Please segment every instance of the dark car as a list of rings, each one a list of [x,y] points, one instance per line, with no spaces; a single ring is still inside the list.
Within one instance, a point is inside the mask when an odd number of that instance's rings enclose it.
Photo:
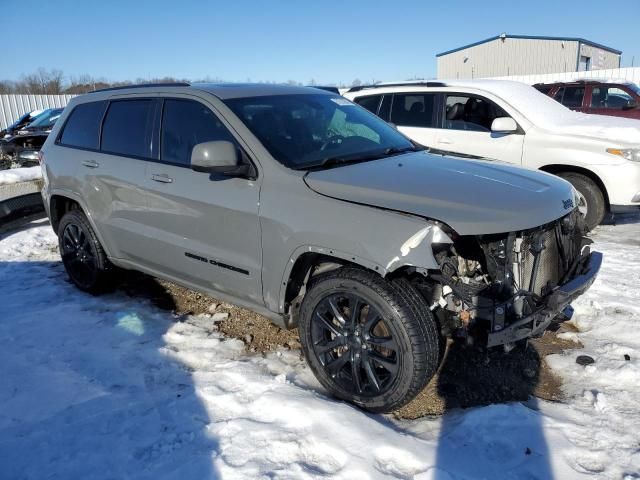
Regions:
[[[37,110],[35,111],[25,113],[19,117],[16,121],[4,129],[0,131],[0,138],[7,138],[13,135],[16,131],[21,129],[25,127],[37,119],[41,115],[46,111]]]
[[[60,116],[64,109],[62,108],[54,108],[46,110],[36,117],[31,123],[16,131],[16,135],[23,135],[35,132],[40,132],[49,133]]]
[[[0,170],[15,167],[25,166],[24,157],[19,154],[24,150],[36,152],[40,150],[51,130],[62,113],[64,108],[47,109],[35,118],[37,119],[20,129],[15,131],[13,135],[0,139]]]
[[[629,118],[640,119],[640,87],[632,83],[618,82],[619,83],[589,80],[559,83],[533,85],[537,90],[553,98],[570,109],[586,113],[624,117]]]

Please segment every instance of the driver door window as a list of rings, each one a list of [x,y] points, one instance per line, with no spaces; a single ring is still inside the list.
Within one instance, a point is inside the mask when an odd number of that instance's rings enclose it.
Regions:
[[[617,109],[619,110],[626,106],[631,101],[633,101],[633,97],[625,91],[617,87],[592,87],[591,104],[591,108],[600,109]]]
[[[473,96],[456,95],[446,95],[444,128],[452,130],[462,130],[469,131],[490,132],[492,121],[496,118],[509,116],[503,109],[494,103],[482,98]]]
[[[502,134],[491,132],[491,126],[495,118],[511,117],[502,107],[487,99],[479,96],[457,93],[445,94],[443,112],[442,129],[437,130],[436,148],[450,152],[459,153],[490,159],[500,160],[518,164],[521,162],[524,135],[517,133]]]

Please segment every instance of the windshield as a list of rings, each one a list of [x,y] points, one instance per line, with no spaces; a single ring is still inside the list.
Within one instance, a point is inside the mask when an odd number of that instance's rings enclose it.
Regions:
[[[635,92],[636,94],[640,95],[640,86],[639,86],[635,84],[628,84],[629,88]]]
[[[62,113],[63,109],[51,109],[44,112],[40,115],[32,122],[27,126],[32,127],[41,127],[52,126],[56,121]]]
[[[298,94],[230,99],[225,102],[265,146],[273,157],[290,168],[299,169],[311,168],[336,163],[345,163],[368,160],[410,150],[415,148],[409,140],[384,121],[362,108],[342,97],[323,94]]]

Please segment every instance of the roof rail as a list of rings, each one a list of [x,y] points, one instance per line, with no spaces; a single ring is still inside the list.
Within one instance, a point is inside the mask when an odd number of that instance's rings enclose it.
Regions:
[[[155,87],[180,87],[191,86],[191,83],[181,82],[172,82],[168,83],[155,83],[139,84],[110,87],[99,89],[94,90],[88,93],[92,93],[108,91],[128,89],[134,88]]]
[[[389,87],[404,86],[415,86],[438,87],[444,87],[448,86],[443,82],[433,81],[420,82],[410,81],[405,82],[384,83],[369,85],[361,85],[352,87],[347,90],[347,92],[353,92],[368,89]]]

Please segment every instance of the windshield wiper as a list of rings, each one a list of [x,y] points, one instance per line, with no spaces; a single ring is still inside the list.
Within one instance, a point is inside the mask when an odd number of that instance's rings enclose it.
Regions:
[[[327,157],[320,162],[309,165],[305,165],[298,167],[298,169],[305,170],[325,169],[340,165],[352,164],[376,159],[380,158],[379,154],[371,155],[343,156]]]
[[[424,150],[426,148],[418,145],[411,145],[413,146],[400,148],[396,147],[391,147],[384,150],[384,156],[390,156],[408,152],[412,152]]]
[[[418,145],[400,148],[396,147],[389,147],[381,151],[372,152],[363,154],[358,154],[341,156],[329,157],[325,158],[321,162],[308,165],[299,166],[297,169],[302,170],[313,170],[330,168],[336,166],[357,163],[384,158],[395,155],[412,151],[419,151],[424,149],[424,147]]]

